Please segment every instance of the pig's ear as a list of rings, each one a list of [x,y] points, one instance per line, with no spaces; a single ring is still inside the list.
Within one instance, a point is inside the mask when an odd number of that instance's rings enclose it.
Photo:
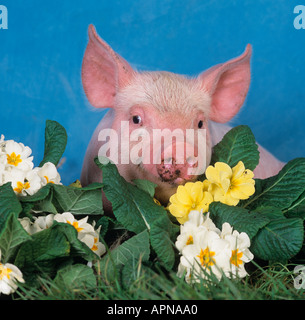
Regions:
[[[252,48],[250,44],[248,44],[245,51],[242,55],[223,64],[217,65],[200,74],[198,78],[202,84],[202,88],[210,94],[211,100],[210,119],[214,121],[223,123],[228,121],[235,116],[243,104],[249,88],[250,82],[250,61]]]
[[[84,56],[82,66],[82,81],[85,93],[90,103],[95,107],[99,108],[114,107],[114,100],[118,89],[128,84],[134,72],[130,65],[125,60],[112,50],[110,46],[101,39],[97,34],[93,25],[90,25],[88,30],[89,36],[89,41]]]

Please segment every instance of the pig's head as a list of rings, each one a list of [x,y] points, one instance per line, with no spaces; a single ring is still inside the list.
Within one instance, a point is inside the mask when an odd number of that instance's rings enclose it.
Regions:
[[[155,196],[165,203],[170,195],[174,193],[178,185],[196,179],[198,175],[204,173],[206,166],[210,163],[212,146],[209,130],[209,120],[223,123],[228,121],[234,117],[241,107],[247,94],[250,82],[250,68],[251,46],[249,45],[241,56],[222,64],[213,67],[202,73],[197,77],[191,78],[167,72],[137,72],[121,57],[110,48],[97,34],[92,24],[89,28],[89,42],[83,59],[82,78],[84,89],[90,103],[97,108],[112,108],[114,112],[112,128],[117,131],[120,147],[119,154],[129,155],[130,164],[124,157],[124,163],[120,163],[122,157],[118,157],[118,167],[137,171],[132,177],[148,179],[158,184]]]

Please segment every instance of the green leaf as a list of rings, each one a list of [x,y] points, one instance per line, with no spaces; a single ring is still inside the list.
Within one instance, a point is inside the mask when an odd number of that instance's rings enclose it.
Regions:
[[[66,238],[70,245],[70,253],[69,251],[70,256],[75,257],[81,257],[86,260],[90,261],[98,259],[98,256],[84,243],[78,239],[78,233],[74,227],[67,223],[59,223],[55,221],[54,220],[52,227],[53,228],[57,228],[59,232],[60,232],[65,235]]]
[[[6,264],[13,255],[14,255],[15,251],[18,247],[22,243],[31,239],[30,235],[26,232],[18,220],[16,215],[12,212],[2,226],[0,236],[1,261],[1,262]]]
[[[127,229],[135,233],[140,233],[147,229],[150,234],[151,245],[160,259],[168,269],[171,269],[174,263],[174,251],[173,244],[171,240],[172,235],[176,232],[176,227],[170,220],[164,207],[156,204],[148,193],[128,182],[124,178],[120,176],[115,165],[110,163],[102,166],[96,158],[96,163],[103,171],[103,189],[107,198],[112,204],[113,212],[118,221]]]
[[[17,217],[22,210],[22,205],[21,207],[20,203],[11,186],[10,182],[0,186],[0,235],[3,230],[5,224],[7,220],[11,213],[14,213]]]
[[[50,276],[55,273],[62,264],[76,257],[80,257],[90,262],[98,257],[92,252],[88,246],[79,240],[76,229],[72,226],[66,223],[55,223],[49,228],[36,233],[32,235],[30,240],[22,243],[16,255],[14,264],[20,268],[30,282],[35,282],[36,276],[44,273]]]
[[[43,200],[47,198],[52,190],[53,184],[49,183],[38,190],[35,194],[22,197],[20,197],[20,201],[23,203],[36,203]]]
[[[146,230],[134,236],[122,244],[106,254],[99,263],[99,267],[102,273],[108,281],[112,281],[115,277],[115,273],[119,271],[121,267],[128,263],[128,261],[135,261],[131,263],[135,263],[139,260],[146,261],[149,259],[150,251],[149,236],[147,230]]]
[[[45,138],[44,155],[43,159],[39,165],[41,168],[46,162],[50,162],[57,165],[63,154],[65,150],[67,142],[67,134],[65,128],[55,121],[47,120],[46,123],[45,134]]]
[[[121,275],[123,287],[127,289],[136,281],[141,277],[141,271],[143,267],[142,261],[141,258],[139,259],[131,259],[127,260],[121,270]]]
[[[255,187],[256,191],[248,200],[242,202],[241,205],[245,208],[251,209],[263,206],[271,206],[279,208],[283,210],[291,207],[305,190],[305,158],[297,158],[287,163],[277,175],[264,180],[256,179]]]
[[[296,217],[300,218],[304,220],[305,218],[305,190],[298,199],[292,203],[290,207],[284,210],[285,216],[288,217]]]
[[[35,205],[34,209],[40,211],[53,213],[62,212],[70,212],[73,214],[85,214],[89,215],[98,214],[103,214],[103,206],[101,193],[102,183],[95,183],[82,188],[53,184],[49,183],[32,196],[27,196],[19,199],[23,203],[34,203]]]
[[[244,232],[248,234],[249,238],[252,239],[256,235],[259,230],[269,223],[270,219],[258,212],[251,212],[243,208],[231,206],[218,202],[214,202],[209,205],[210,217],[219,229],[221,229],[223,223],[228,222],[236,230],[240,232]]]
[[[244,125],[240,125],[230,130],[217,145],[214,146],[213,151],[211,163],[212,165],[216,162],[222,162],[227,163],[230,167],[234,167],[239,161],[242,161],[247,169],[254,170],[259,162],[259,154],[258,147],[256,143],[255,138],[252,132],[249,127]]]
[[[168,224],[164,223],[163,217],[158,218],[151,226],[150,233],[150,239],[151,245],[160,260],[167,270],[171,270],[173,268],[175,261],[175,253],[172,242],[170,238],[171,228]]]
[[[148,193],[127,182],[123,177],[121,177],[115,165],[110,163],[103,165],[96,158],[96,162],[103,172],[103,190],[107,198],[112,204],[113,212],[119,222],[127,229],[135,233],[139,233],[147,229],[149,230],[151,224],[154,220],[163,215],[166,215],[166,211],[159,206],[155,204],[152,198]],[[169,218],[168,221],[170,223]]]
[[[53,185],[53,197],[52,201],[58,212],[71,212],[72,214],[101,215],[103,214],[103,210],[102,195],[101,190],[102,184],[97,184],[96,184],[83,188],[69,187],[61,185]]]
[[[22,197],[21,196],[20,201],[24,209],[28,206],[32,209],[31,210],[44,212],[47,213],[52,213],[56,214],[57,210],[54,206],[52,202],[53,198],[53,184],[50,183],[38,190],[34,195]]]
[[[154,197],[155,191],[155,187],[156,189],[157,185],[148,180],[140,179],[134,179],[133,182],[137,187],[145,191],[152,197]]]
[[[17,253],[14,264],[19,267],[28,279],[29,281],[33,282],[38,274],[45,273],[50,275],[56,271],[58,266],[63,260],[63,258],[68,258],[70,254],[70,245],[65,235],[58,226],[55,225],[50,228],[34,234],[29,241],[22,243]]]
[[[100,231],[100,235],[103,239],[105,237],[109,227],[110,219],[110,218],[106,216],[103,216],[96,222],[95,229],[99,229],[97,228],[101,227]]]
[[[55,284],[63,290],[70,291],[92,289],[96,288],[96,278],[93,272],[93,269],[85,265],[81,264],[77,264],[73,265],[69,265],[59,270],[54,280]]]
[[[289,219],[283,217],[271,221],[259,231],[252,241],[250,249],[253,254],[258,258],[265,260],[280,261],[289,259],[296,255],[300,250],[302,246],[304,238],[304,229],[302,220],[297,218],[293,218]]]

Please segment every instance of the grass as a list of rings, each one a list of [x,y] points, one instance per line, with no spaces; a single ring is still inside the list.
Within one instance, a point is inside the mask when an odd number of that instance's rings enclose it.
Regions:
[[[76,282],[74,287],[67,288],[64,284],[56,282],[47,277],[39,277],[40,284],[38,288],[32,288],[22,285],[14,295],[12,299],[19,300],[133,300],[300,300],[305,298],[305,289],[298,290],[294,288],[294,280],[297,275],[293,272],[295,265],[289,265],[275,264],[270,266],[260,267],[257,263],[253,262],[250,268],[250,276],[243,279],[239,279],[231,280],[225,277],[218,283],[200,283],[193,285],[187,284],[184,279],[178,278],[174,272],[169,273],[159,268],[152,269],[151,267],[140,265],[136,275],[132,281],[125,283],[117,276],[110,284],[103,276],[101,272],[97,271],[96,276],[96,286],[90,288],[78,287]]]

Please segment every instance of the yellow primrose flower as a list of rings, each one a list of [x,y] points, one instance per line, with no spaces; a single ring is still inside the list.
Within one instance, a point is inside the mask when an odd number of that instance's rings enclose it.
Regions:
[[[188,219],[188,215],[192,210],[196,210],[206,212],[208,211],[209,205],[213,200],[212,196],[205,188],[206,184],[200,181],[195,182],[187,182],[183,187],[182,185],[178,186],[176,193],[169,198],[170,204],[168,208],[171,214],[176,217],[179,223],[181,224],[185,223]]]
[[[231,169],[229,165],[221,162],[216,162],[214,167],[210,165],[206,170],[206,175],[209,185],[208,190],[213,196],[215,201],[219,201],[226,204],[231,205],[237,205],[240,199],[248,199],[255,191],[254,184],[255,186],[254,176],[253,172],[245,167],[242,161],[239,161],[237,165]]]

